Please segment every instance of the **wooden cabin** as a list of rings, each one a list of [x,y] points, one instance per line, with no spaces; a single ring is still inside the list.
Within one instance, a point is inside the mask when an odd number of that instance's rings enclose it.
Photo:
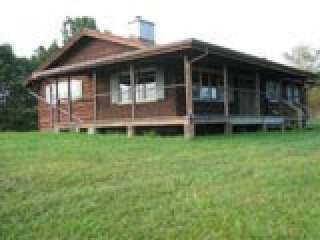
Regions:
[[[308,119],[307,86],[312,83],[312,74],[288,66],[212,44],[193,39],[158,46],[154,42],[154,24],[137,17],[136,22],[139,36],[127,38],[94,31],[84,31],[70,41],[53,57],[33,74],[27,85],[38,99],[38,123],[40,131],[56,131],[71,130],[92,132],[113,130],[127,131],[129,136],[141,131],[153,129],[169,133],[181,132],[189,139],[196,134],[222,130],[228,133],[238,129],[244,130],[277,128],[282,129],[305,126]]]

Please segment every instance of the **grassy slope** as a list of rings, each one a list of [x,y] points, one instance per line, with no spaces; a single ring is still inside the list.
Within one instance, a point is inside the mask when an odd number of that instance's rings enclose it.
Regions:
[[[192,141],[185,141],[181,138],[140,137],[129,140],[123,136],[94,136],[65,134],[56,135],[34,133],[30,134],[0,134],[0,239],[83,239],[90,238],[113,239],[284,239],[320,239],[320,215],[320,129],[315,131],[290,133],[248,134],[226,137],[222,136],[202,137]]]

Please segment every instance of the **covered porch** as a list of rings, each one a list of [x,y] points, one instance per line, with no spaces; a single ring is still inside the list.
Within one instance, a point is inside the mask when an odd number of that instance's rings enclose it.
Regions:
[[[46,73],[54,78],[55,90],[59,89],[59,73],[67,81],[67,94],[65,99],[59,99],[59,93],[55,95],[56,102],[50,104],[51,112],[51,127],[57,131],[72,129],[78,131],[85,128],[88,133],[94,133],[102,129],[125,129],[129,136],[134,136],[136,128],[145,127],[177,127],[183,130],[185,138],[191,138],[195,136],[197,126],[210,125],[223,125],[225,134],[231,134],[235,126],[258,126],[265,130],[272,128],[285,129],[294,125],[300,127],[305,126],[308,115],[305,82],[307,75],[281,65],[226,49],[222,49],[206,43],[191,41],[191,48],[172,45],[172,51],[165,48],[153,49],[139,52],[143,57],[134,58],[135,54],[127,54],[98,61],[85,65],[77,65],[74,70],[70,67]],[[76,103],[72,101],[72,78],[80,74],[88,76],[87,90],[78,102],[86,104],[85,113],[79,114],[84,108],[84,104],[76,108]],[[117,75],[116,87],[113,81]]]

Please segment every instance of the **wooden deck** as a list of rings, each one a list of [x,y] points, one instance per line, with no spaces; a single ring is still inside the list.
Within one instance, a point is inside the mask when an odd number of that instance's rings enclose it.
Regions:
[[[131,126],[135,127],[142,126],[148,127],[157,126],[175,126],[184,125],[185,121],[185,117],[173,116],[175,117],[168,117],[146,118],[135,118],[137,119],[126,118],[110,120],[102,120],[90,121],[81,123],[77,123],[61,122],[56,124],[55,127],[64,129],[65,128],[70,128],[74,127],[83,128],[118,128]]]
[[[104,128],[111,128],[134,127],[154,127],[177,126],[181,126],[185,125],[186,121],[186,117],[182,116],[174,116],[170,117],[165,117],[143,118],[138,118],[134,119],[128,118],[109,120],[102,120],[90,121],[79,123],[62,122],[54,124],[56,129],[86,128],[97,128],[95,129]],[[280,125],[285,124],[287,119],[285,117],[277,116],[234,116],[226,117],[222,115],[218,115],[208,116],[205,115],[201,116],[195,116],[192,121],[195,125],[204,124],[223,124],[228,123],[232,125]]]

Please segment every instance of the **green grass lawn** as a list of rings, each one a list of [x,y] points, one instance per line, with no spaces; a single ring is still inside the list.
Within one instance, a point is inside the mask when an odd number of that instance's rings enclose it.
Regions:
[[[147,136],[128,139],[124,136],[110,135],[89,136],[81,134],[0,133],[0,239],[176,239],[320,239],[320,128],[298,132],[276,133],[260,133],[223,136],[200,137],[188,142],[180,137],[157,137]]]

